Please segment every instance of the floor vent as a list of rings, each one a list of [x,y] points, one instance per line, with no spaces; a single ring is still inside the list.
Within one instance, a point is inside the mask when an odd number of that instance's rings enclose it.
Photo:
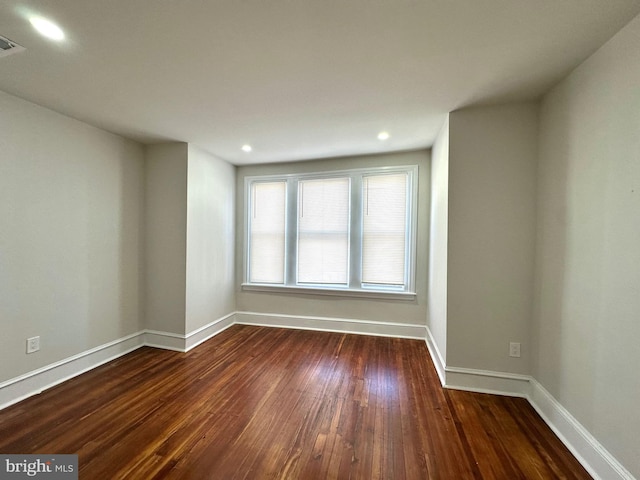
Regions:
[[[16,53],[20,52],[25,50],[25,48],[12,41],[6,37],[0,36],[0,58]]]

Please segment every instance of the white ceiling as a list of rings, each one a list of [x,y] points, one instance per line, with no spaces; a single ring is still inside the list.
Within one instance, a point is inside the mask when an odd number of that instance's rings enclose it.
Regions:
[[[285,161],[430,147],[446,113],[465,106],[538,98],[640,12],[640,0],[69,0],[0,0],[0,34],[26,47],[26,51],[0,59],[0,89],[113,132],[147,143],[170,140],[191,142],[234,164]],[[36,34],[25,17],[31,13],[48,17],[65,29],[67,40],[55,44]],[[380,130],[389,130],[392,138],[382,143],[375,137]],[[247,142],[255,148],[250,154],[239,150]]]

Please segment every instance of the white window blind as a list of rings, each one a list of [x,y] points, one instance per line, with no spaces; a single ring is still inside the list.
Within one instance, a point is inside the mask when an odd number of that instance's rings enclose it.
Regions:
[[[417,219],[417,166],[392,166],[324,172],[245,177],[246,210],[245,269],[243,289],[295,291],[321,291],[349,295],[415,298],[416,223]]]
[[[363,176],[363,224],[362,247],[362,282],[366,284],[401,286],[406,283],[405,264],[407,241],[407,173],[398,174]]]
[[[348,283],[349,235],[349,210],[350,178],[327,178],[300,181],[298,185],[299,206],[298,211],[298,283],[339,284],[345,285]]]
[[[269,182],[253,183],[251,187],[250,238],[250,257],[249,278],[251,282],[260,283],[283,284],[285,280],[285,256],[286,182],[280,181],[278,182]]]

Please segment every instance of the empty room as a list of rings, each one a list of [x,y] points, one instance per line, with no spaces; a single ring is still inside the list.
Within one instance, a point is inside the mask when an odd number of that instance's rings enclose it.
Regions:
[[[137,479],[640,479],[640,154],[640,0],[342,0],[83,1],[7,0],[0,3],[0,478]]]

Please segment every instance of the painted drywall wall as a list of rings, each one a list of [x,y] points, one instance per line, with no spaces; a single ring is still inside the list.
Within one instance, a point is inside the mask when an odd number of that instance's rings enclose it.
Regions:
[[[447,317],[447,366],[523,374],[530,374],[531,344],[529,340],[532,311],[535,240],[535,212],[538,106],[532,102],[499,106],[470,108],[451,113],[449,128],[449,183]],[[521,358],[509,358],[510,341],[521,343]]]
[[[235,167],[192,145],[188,145],[187,220],[186,273],[186,333],[191,332],[233,312],[235,308],[235,230]]]
[[[368,320],[387,322],[426,325],[427,279],[429,208],[430,195],[429,191],[430,151],[416,151],[372,156],[352,157],[293,163],[249,166],[238,168],[237,183],[236,235],[238,240],[236,249],[237,307],[239,311],[293,315]],[[324,171],[381,166],[387,165],[419,165],[418,223],[416,288],[417,298],[413,301],[400,300],[364,299],[336,296],[266,293],[242,291],[239,285],[243,277],[244,210],[244,176]]]
[[[544,97],[541,112],[536,288],[535,292],[534,336],[536,352],[533,372],[536,379],[636,477],[640,479],[640,457],[638,453],[640,381],[638,370],[640,363],[640,119],[640,17],[637,17],[598,51]]]
[[[144,152],[141,145],[1,92],[0,94],[0,382],[96,347],[140,330],[143,306],[140,300],[142,287],[143,211]],[[41,348],[39,352],[26,355],[26,337],[40,336]]]
[[[439,353],[442,357],[442,361],[446,363],[447,319],[447,279],[448,241],[449,163],[449,116],[446,120],[439,133],[432,149],[431,170],[431,196],[430,229],[429,265],[428,286],[428,326]]]
[[[185,335],[186,279],[187,198],[187,178],[188,144],[175,142],[148,146],[145,153],[145,260],[146,275],[145,314],[145,322],[148,329]]]

